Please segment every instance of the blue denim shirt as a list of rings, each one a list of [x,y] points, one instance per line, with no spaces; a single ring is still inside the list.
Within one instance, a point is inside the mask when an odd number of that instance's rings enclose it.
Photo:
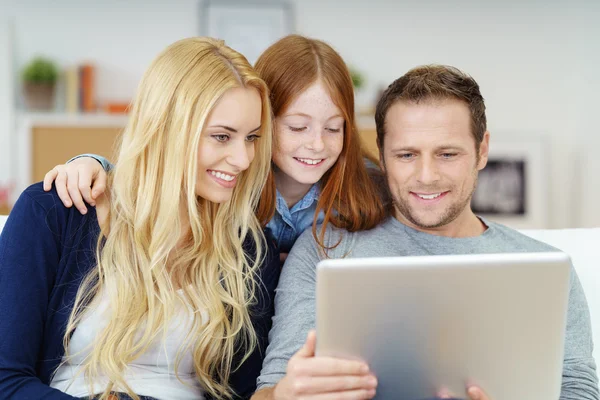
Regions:
[[[312,226],[320,192],[317,184],[314,184],[304,197],[290,209],[282,195],[277,190],[276,203],[276,209],[273,217],[267,225],[277,244],[281,253],[288,253],[299,236],[304,230]],[[318,217],[318,223],[322,222],[324,218],[324,214],[322,210]]]

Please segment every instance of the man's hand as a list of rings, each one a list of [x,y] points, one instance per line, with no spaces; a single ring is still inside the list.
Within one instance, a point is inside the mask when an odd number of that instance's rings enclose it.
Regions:
[[[469,400],[491,400],[491,398],[480,388],[476,386],[472,385],[467,388],[467,395],[469,396]],[[444,391],[438,395],[442,399],[450,399],[456,397],[445,391]]]
[[[310,331],[304,345],[290,360],[287,367],[287,374],[275,387],[272,393],[275,400],[299,399],[353,399],[370,399],[375,396],[377,383],[375,376],[370,373],[368,365],[364,362],[358,361],[315,356],[316,335],[315,331]]]
[[[467,394],[469,395],[469,399],[472,400],[491,400],[491,398],[480,388],[476,386],[472,386],[467,389]]]

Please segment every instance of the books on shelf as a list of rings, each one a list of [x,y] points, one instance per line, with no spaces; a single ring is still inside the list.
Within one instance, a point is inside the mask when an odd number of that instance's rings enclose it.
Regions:
[[[73,114],[98,112],[99,111],[109,114],[128,114],[130,105],[129,101],[117,100],[104,102],[103,107],[99,107],[96,97],[96,67],[90,63],[87,63],[76,66],[72,66],[65,69],[65,106],[67,113]]]
[[[68,67],[65,72],[65,93],[66,97],[65,106],[67,112],[71,113],[75,113],[79,112],[79,72],[77,67]]]
[[[82,112],[96,112],[95,87],[95,66],[92,64],[83,64],[78,66],[74,66],[67,68],[65,73],[66,95],[66,101],[65,103],[67,112],[73,113]]]

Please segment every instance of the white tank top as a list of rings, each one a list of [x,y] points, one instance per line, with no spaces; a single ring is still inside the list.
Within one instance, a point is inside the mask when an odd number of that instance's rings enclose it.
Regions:
[[[124,378],[127,383],[137,395],[151,396],[160,400],[193,400],[204,399],[204,392],[196,378],[191,351],[187,352],[183,355],[175,376],[175,361],[178,349],[190,329],[193,316],[192,309],[181,302],[178,306],[176,312],[169,325],[167,335],[164,342],[162,334],[150,345],[145,353],[128,365],[124,372]],[[79,373],[79,365],[89,353],[89,350],[81,352],[91,343],[93,339],[107,323],[107,316],[108,300],[105,292],[103,293],[95,309],[88,311],[73,333],[69,346],[69,352],[72,356],[69,362],[61,365],[51,381],[50,386],[75,397],[85,397],[102,393],[106,387],[108,380],[105,376],[99,375],[95,381],[92,394],[83,373]],[[206,312],[202,312],[203,322],[207,321],[208,317]],[[113,391],[125,391],[124,388],[117,388]],[[184,298],[181,289],[178,294]]]

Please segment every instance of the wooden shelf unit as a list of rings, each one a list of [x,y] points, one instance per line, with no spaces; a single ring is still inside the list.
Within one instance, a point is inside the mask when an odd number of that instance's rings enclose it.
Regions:
[[[116,154],[120,136],[129,118],[125,115],[94,114],[40,113],[21,113],[19,119],[18,152],[19,168],[16,192],[16,196],[30,184],[43,180],[45,173],[58,164],[63,164],[73,156],[84,153],[93,153],[101,155],[112,161],[116,160]],[[367,117],[358,122],[361,138],[364,146],[375,158],[379,157],[376,142],[376,132],[372,117]],[[0,209],[0,214],[7,214],[9,209]]]
[[[88,126],[34,125],[31,130],[32,139],[31,154],[32,165],[31,170],[31,183],[43,180],[45,174],[57,164],[63,164],[73,156],[84,153],[94,153],[105,157],[112,161],[116,159],[117,144],[122,128],[111,126]]]

